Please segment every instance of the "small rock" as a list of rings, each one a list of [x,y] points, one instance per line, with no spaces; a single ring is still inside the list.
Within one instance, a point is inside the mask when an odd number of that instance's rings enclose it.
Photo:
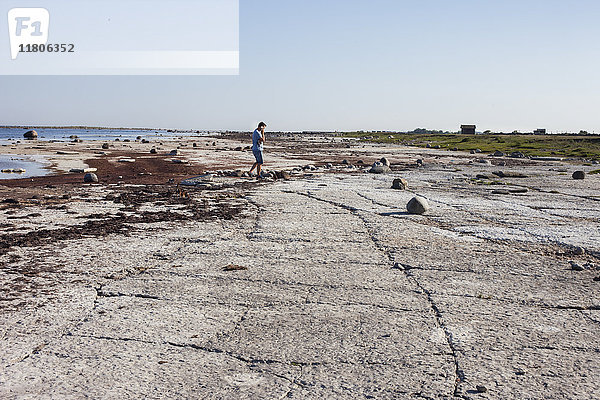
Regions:
[[[119,159],[118,162],[123,163],[135,163],[136,160],[131,158],[122,158],[124,159]]]
[[[392,268],[392,269],[405,270],[405,269],[404,265],[401,264],[397,262],[395,262],[393,267]]]
[[[349,165],[349,161],[345,159],[342,161],[342,164],[347,165]]]
[[[432,147],[430,143],[427,143],[426,146],[426,148],[431,148]]]
[[[179,150],[175,149],[171,151],[170,151],[169,155],[174,156],[179,155],[181,154]]]
[[[517,152],[514,152],[510,153],[510,157],[515,158],[523,158],[525,157],[524,153],[516,151]]]
[[[414,214],[422,214],[429,210],[430,208],[428,201],[424,198],[419,196],[416,196],[411,199],[406,206],[409,213]]]
[[[476,177],[476,179],[480,179],[485,180],[493,179],[494,178],[490,175],[484,174],[477,174]]]
[[[528,188],[524,188],[524,187],[522,188],[517,188],[509,189],[509,192],[513,194],[527,193],[528,192]]]
[[[402,190],[406,190],[408,186],[408,184],[406,180],[402,178],[398,178],[393,180],[392,189]]]
[[[475,154],[476,153],[475,150],[470,150],[470,154]]]
[[[102,149],[109,149],[109,145],[108,143],[104,143],[103,145],[102,143]]]
[[[195,141],[192,145],[194,148],[197,147],[197,143]]]
[[[84,182],[87,183],[98,183],[99,181],[99,180],[96,174],[92,173],[87,173],[84,177]]]
[[[510,194],[510,191],[505,189],[497,189],[492,191],[492,194],[497,194],[506,195]]]
[[[475,149],[474,152],[476,153],[480,153],[483,151],[479,149]]]
[[[593,280],[593,281],[598,282],[600,282],[600,276],[596,276],[598,277],[594,277]]]
[[[150,151],[151,154],[156,154],[157,152],[158,151],[154,148],[153,147]]]
[[[481,158],[477,159],[473,161],[480,164],[488,165],[491,165],[491,162],[489,160]]]
[[[585,175],[584,171],[576,171],[572,174],[572,178],[576,180],[581,180],[585,178]]]
[[[499,177],[504,178],[527,178],[528,176],[524,174],[518,172],[504,171],[494,171],[493,174]]]
[[[504,157],[505,155],[506,154],[498,150],[496,151],[492,154],[492,155],[496,157]]]
[[[460,150],[456,147],[453,147],[452,150],[453,151],[457,151]]]
[[[578,247],[580,246],[573,248],[573,254],[577,255],[581,255],[585,254],[585,249],[582,247]]]
[[[488,389],[485,386],[481,385],[477,385],[476,387],[476,391],[480,393],[484,393],[487,392]]]
[[[223,271],[234,271],[245,270],[249,269],[247,267],[233,264],[231,264],[224,267],[223,266]]]
[[[243,147],[237,147],[236,146],[235,151],[243,151]]]
[[[423,165],[423,161],[422,159],[418,159],[416,160],[416,164],[418,167],[422,167]]]
[[[585,270],[584,266],[581,265],[574,261],[570,261],[571,269],[575,271],[581,271]]]
[[[387,166],[383,164],[380,162],[375,162],[371,168],[368,172],[371,173],[382,174],[391,172],[391,169]]]

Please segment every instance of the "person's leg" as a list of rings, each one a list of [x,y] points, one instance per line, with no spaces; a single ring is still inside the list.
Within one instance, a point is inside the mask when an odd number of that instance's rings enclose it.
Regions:
[[[257,169],[257,177],[259,177],[260,179],[261,175],[262,164],[258,164]]]
[[[249,174],[253,174],[252,173],[254,170],[258,165],[258,164],[259,163],[255,162],[249,172]]]

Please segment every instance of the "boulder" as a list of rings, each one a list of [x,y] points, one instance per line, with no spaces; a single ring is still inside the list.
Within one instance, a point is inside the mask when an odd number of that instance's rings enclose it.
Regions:
[[[506,154],[498,150],[496,150],[492,155],[496,157],[504,157],[505,155]]]
[[[38,133],[34,130],[29,130],[31,131],[27,131],[24,135],[24,138],[31,140],[37,139],[38,137]]]
[[[392,172],[390,168],[384,164],[380,162],[375,162],[369,170],[368,172],[371,173],[375,173],[380,174]]]
[[[425,198],[418,196],[411,198],[406,207],[408,212],[412,214],[423,214],[430,209],[429,203],[428,202]]]
[[[398,178],[393,180],[392,189],[403,190],[407,189],[408,185],[407,181],[406,180],[401,178]]]
[[[524,153],[517,151],[515,152],[510,153],[510,157],[515,158],[523,158],[525,157]]]
[[[585,172],[583,171],[576,171],[572,174],[572,178],[576,180],[581,180],[585,178]]]
[[[87,183],[98,183],[99,181],[99,180],[96,174],[92,173],[87,173],[84,177],[84,182]]]

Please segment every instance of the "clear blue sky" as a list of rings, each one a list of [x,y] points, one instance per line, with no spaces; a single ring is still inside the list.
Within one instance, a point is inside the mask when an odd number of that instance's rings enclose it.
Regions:
[[[80,125],[250,130],[258,120],[266,120],[269,130],[410,130],[416,127],[456,131],[461,123],[476,123],[479,130],[530,130],[543,126],[552,131],[600,131],[600,0],[410,0],[240,0],[240,76],[147,77],[0,77],[0,124]]]

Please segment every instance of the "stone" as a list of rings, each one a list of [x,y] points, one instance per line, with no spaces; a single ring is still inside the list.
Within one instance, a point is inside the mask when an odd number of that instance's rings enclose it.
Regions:
[[[518,172],[504,171],[494,171],[493,174],[499,177],[504,178],[527,178],[528,176],[524,174]]]
[[[585,249],[582,247],[581,247],[578,246],[573,249],[573,254],[578,255],[584,255],[585,253]]]
[[[489,160],[481,158],[479,158],[474,160],[475,163],[487,165],[491,165],[491,162]]]
[[[179,155],[181,154],[179,150],[175,149],[171,151],[170,151],[169,155],[174,156]]]
[[[179,164],[183,164],[184,162],[184,160],[178,159],[172,159],[171,162],[174,163]]]
[[[426,148],[431,148],[432,147],[430,143],[427,143],[426,146]]]
[[[402,190],[406,190],[408,188],[408,184],[406,180],[402,178],[396,178],[398,179],[394,179],[392,185],[392,189]]]
[[[424,198],[420,196],[415,196],[417,197],[414,197],[408,202],[406,207],[408,212],[412,214],[423,214],[429,210],[430,208],[428,201]]]
[[[515,152],[510,153],[510,157],[515,158],[523,158],[525,157],[524,153],[517,151]]]
[[[483,393],[487,392],[487,388],[485,386],[481,385],[477,385],[476,387],[476,391],[479,393]]]
[[[572,178],[576,180],[583,180],[585,177],[585,172],[583,171],[576,171],[572,174]]]
[[[124,159],[119,159],[118,162],[123,163],[135,163],[136,160],[131,158],[122,158]]]
[[[422,167],[423,165],[423,161],[422,159],[418,159],[416,160],[416,164],[418,167]]]
[[[499,157],[504,157],[505,155],[506,154],[498,150],[496,150],[492,155],[492,156]]]
[[[97,172],[97,168],[74,168],[69,171],[72,173],[90,173]]]
[[[581,271],[585,270],[585,267],[581,265],[574,261],[570,261],[570,265],[572,270],[577,271]]]
[[[380,162],[375,162],[368,172],[371,173],[382,174],[391,172],[391,171],[390,167],[385,165]]]
[[[104,143],[103,145],[102,143],[102,149],[109,149],[109,145],[108,143]]]
[[[158,151],[154,148],[153,147],[150,151],[151,154],[156,154],[157,152]]]
[[[197,143],[195,141],[192,145],[194,148],[197,147]]]
[[[489,180],[494,178],[490,175],[486,174],[477,174],[476,177],[476,179],[485,180]]]
[[[529,189],[524,187],[520,187],[522,188],[517,188],[509,189],[509,192],[513,194],[526,193],[530,190]]]
[[[470,154],[475,154],[476,153],[475,150],[470,150]]]
[[[243,147],[237,147],[236,146],[235,151],[243,151]]]
[[[390,163],[388,159],[384,157],[382,157],[379,162],[388,167],[390,167],[391,164]]]
[[[25,138],[29,140],[34,140],[38,138],[38,133],[34,130],[29,130],[31,131],[27,131],[24,135],[24,139]]]
[[[475,149],[474,152],[476,153],[480,153],[483,151],[480,149]]]
[[[99,180],[96,174],[92,173],[87,173],[84,177],[84,182],[87,183],[98,183],[99,181]]]
[[[347,165],[349,165],[349,161],[345,159],[342,161],[342,164]]]
[[[497,194],[506,195],[510,194],[510,191],[506,189],[497,189],[492,191],[492,194]]]
[[[453,151],[457,151],[460,150],[456,147],[453,147],[452,150]]]
[[[233,176],[238,177],[243,177],[244,175],[244,171],[240,170],[237,170],[233,172]]]
[[[140,142],[145,144],[150,143],[150,141],[146,139],[144,139]]]

